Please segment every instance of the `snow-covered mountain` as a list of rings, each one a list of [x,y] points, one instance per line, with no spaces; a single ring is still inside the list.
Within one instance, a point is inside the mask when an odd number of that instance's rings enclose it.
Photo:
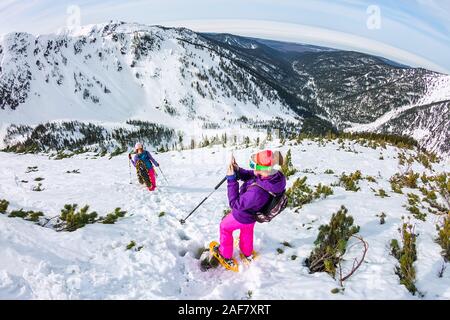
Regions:
[[[265,40],[237,37],[232,41],[232,35],[204,34],[204,36],[234,52],[242,64],[252,68],[265,78],[279,85],[284,97],[288,96],[287,103],[295,109],[299,107],[330,122],[336,129],[357,131],[362,129],[384,133],[391,133],[407,135],[416,138],[421,146],[441,154],[448,154],[450,150],[450,121],[449,112],[450,76],[419,68],[411,68],[383,58],[355,52],[335,50],[298,44],[284,44]],[[377,126],[382,121],[385,125]],[[391,118],[388,124],[384,121]],[[394,119],[389,117],[395,113]]]
[[[0,147],[4,147],[38,134],[34,129],[37,124],[57,121],[61,122],[74,120],[93,123],[106,135],[114,135],[114,128],[129,128],[124,121],[131,119],[156,123],[188,135],[200,137],[207,132],[202,129],[242,130],[255,127],[257,123],[266,122],[265,127],[320,132],[334,130],[367,128],[376,131],[410,135],[419,139],[421,146],[443,154],[449,153],[448,82],[448,76],[421,69],[410,68],[385,59],[364,54],[320,47],[241,37],[227,34],[199,34],[186,29],[177,29],[120,22],[89,26],[76,31],[63,31],[55,35],[35,36],[22,33],[14,33],[3,36],[0,41]],[[49,123],[42,132],[50,135]],[[18,129],[10,124],[30,125]],[[49,139],[59,139],[53,134]],[[382,126],[374,125],[383,122]]]
[[[241,119],[250,119],[255,122],[280,118],[297,122],[296,115],[280,98],[276,90],[252,76],[218,53],[205,49],[207,43],[196,34],[186,29],[168,29],[161,27],[119,23],[88,26],[76,32],[66,31],[53,35],[36,37],[25,33],[8,34],[0,41],[0,92],[1,122],[4,132],[9,124],[37,125],[42,122],[75,120],[93,122],[99,125],[110,124],[124,124],[127,119],[134,119],[155,123],[186,132],[209,128],[229,127]]]

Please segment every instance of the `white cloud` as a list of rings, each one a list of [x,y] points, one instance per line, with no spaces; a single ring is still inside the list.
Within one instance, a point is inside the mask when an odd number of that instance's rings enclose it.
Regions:
[[[322,28],[296,24],[256,20],[185,20],[181,21],[169,21],[162,24],[177,27],[186,27],[201,32],[233,33],[239,35],[285,41],[313,44],[331,47],[339,49],[364,52],[380,56],[413,66],[419,66],[438,71],[448,73],[449,71],[428,59],[402,49],[386,44],[382,42],[347,33],[330,30]]]

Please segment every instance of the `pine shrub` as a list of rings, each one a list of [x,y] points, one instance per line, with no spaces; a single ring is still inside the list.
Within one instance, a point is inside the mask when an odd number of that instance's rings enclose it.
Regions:
[[[16,217],[22,218],[22,219],[35,222],[39,222],[39,217],[41,217],[45,215],[41,212],[30,211],[26,211],[22,209],[18,209],[20,210],[15,210],[10,212],[9,217],[13,218]]]
[[[45,190],[42,188],[42,183],[38,183],[38,185],[33,187],[33,189],[31,190],[38,192]]]
[[[426,220],[426,213],[421,212],[419,208],[419,206],[423,207],[421,204],[420,197],[417,195],[413,193],[408,193],[408,203],[407,210],[417,219],[424,221]]]
[[[284,162],[282,166],[281,167],[281,171],[286,178],[288,178],[296,173],[299,170],[295,169],[295,168],[292,163],[292,159],[291,150],[289,149],[284,160]]]
[[[322,185],[320,182],[316,187],[316,190],[315,190],[313,195],[314,199],[323,198],[325,198],[333,194],[334,193],[332,188],[331,187],[326,185]]]
[[[115,208],[114,212],[107,214],[106,217],[103,217],[99,219],[103,224],[113,224],[120,218],[125,216],[126,212],[127,211],[122,211],[120,207],[116,208]]]
[[[88,224],[92,224],[96,222],[96,219],[98,215],[95,211],[93,212],[88,212],[90,206],[86,205],[77,211],[78,205],[76,204],[66,204],[62,210],[59,219],[65,222],[57,226],[62,228],[62,230],[72,232],[78,229],[83,227]]]
[[[389,197],[389,196],[384,189],[379,189],[375,195],[376,196],[383,198],[388,197]]]
[[[444,258],[445,262],[450,262],[450,212],[444,219],[442,224],[436,226],[438,233],[438,237],[435,241],[441,246],[442,250],[442,255]]]
[[[348,211],[343,205],[338,212],[332,215],[331,219],[329,224],[320,226],[318,236],[314,243],[315,247],[308,258],[305,262],[311,273],[320,272],[326,272],[335,278],[336,268],[346,249],[347,243],[351,236],[359,232],[360,228],[354,225],[353,217],[347,215]]]
[[[298,178],[293,184],[286,192],[288,199],[288,207],[297,209],[294,211],[297,211],[302,208],[302,206],[311,202],[316,199],[323,199],[334,193],[331,187],[324,185],[320,183],[316,186],[314,191],[306,182],[307,176],[302,178]]]
[[[5,214],[7,210],[8,209],[9,203],[7,200],[3,199],[1,200],[0,201],[0,213]]]
[[[398,261],[400,265],[397,265],[395,270],[400,279],[400,283],[404,285],[413,295],[418,292],[415,283],[416,272],[413,264],[417,260],[416,243],[416,239],[418,235],[414,233],[414,228],[411,224],[407,223],[403,223],[402,227],[400,231],[401,235],[402,247],[397,239],[392,239],[390,245],[391,249],[391,253]]]
[[[136,246],[136,242],[132,240],[133,241],[129,241],[131,242],[126,246],[126,250],[130,250],[134,247]]]
[[[356,192],[360,190],[360,186],[359,188],[358,183],[362,178],[362,176],[361,171],[357,170],[349,175],[346,175],[344,172],[341,176],[339,180],[339,185],[343,186],[347,191],[352,191]]]
[[[386,216],[387,217],[385,213],[383,212],[379,215],[375,215],[380,218],[380,223],[381,225],[385,224],[386,221],[385,220]]]

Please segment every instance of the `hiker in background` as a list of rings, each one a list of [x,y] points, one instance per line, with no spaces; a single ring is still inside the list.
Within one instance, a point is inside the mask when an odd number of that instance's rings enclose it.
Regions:
[[[240,168],[233,157],[227,171],[228,189],[228,196],[231,212],[222,221],[220,225],[220,244],[214,248],[214,251],[225,259],[226,263],[233,264],[233,232],[240,229],[240,239],[239,244],[241,252],[247,258],[251,260],[253,252],[253,246],[254,228],[256,221],[256,214],[267,205],[272,198],[271,194],[280,194],[285,191],[286,179],[284,175],[279,171],[274,169],[274,166],[283,164],[283,158],[280,152],[273,152],[270,150],[265,150],[252,155],[249,162],[251,170],[247,170]],[[238,179],[244,182],[239,189]]]
[[[142,143],[136,143],[135,148],[135,157],[134,155],[133,159],[131,154],[129,154],[129,158],[134,166],[136,167],[137,162],[140,160],[144,163],[146,168],[149,179],[150,179],[151,185],[152,186],[148,187],[149,191],[153,191],[156,189],[156,185],[155,170],[153,166],[154,165],[155,167],[159,167],[159,163],[152,157],[149,151],[144,150],[143,145]]]

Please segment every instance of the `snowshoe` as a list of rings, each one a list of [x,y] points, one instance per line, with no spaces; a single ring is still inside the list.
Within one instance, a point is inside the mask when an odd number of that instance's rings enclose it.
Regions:
[[[151,187],[152,189],[152,184],[149,177],[147,167],[146,169],[145,163],[141,160],[137,160],[136,165],[136,171],[139,182],[139,183],[144,184],[150,189]]]
[[[212,241],[209,246],[211,256],[217,259],[218,263],[228,270],[235,271],[233,272],[237,272],[239,271],[238,267],[238,263],[234,258],[230,259],[226,259],[220,254],[219,249],[219,245],[216,241]]]
[[[243,263],[247,265],[248,265],[255,260],[259,258],[259,254],[255,251],[254,250],[250,256],[246,256],[241,252],[240,254],[240,258]]]

